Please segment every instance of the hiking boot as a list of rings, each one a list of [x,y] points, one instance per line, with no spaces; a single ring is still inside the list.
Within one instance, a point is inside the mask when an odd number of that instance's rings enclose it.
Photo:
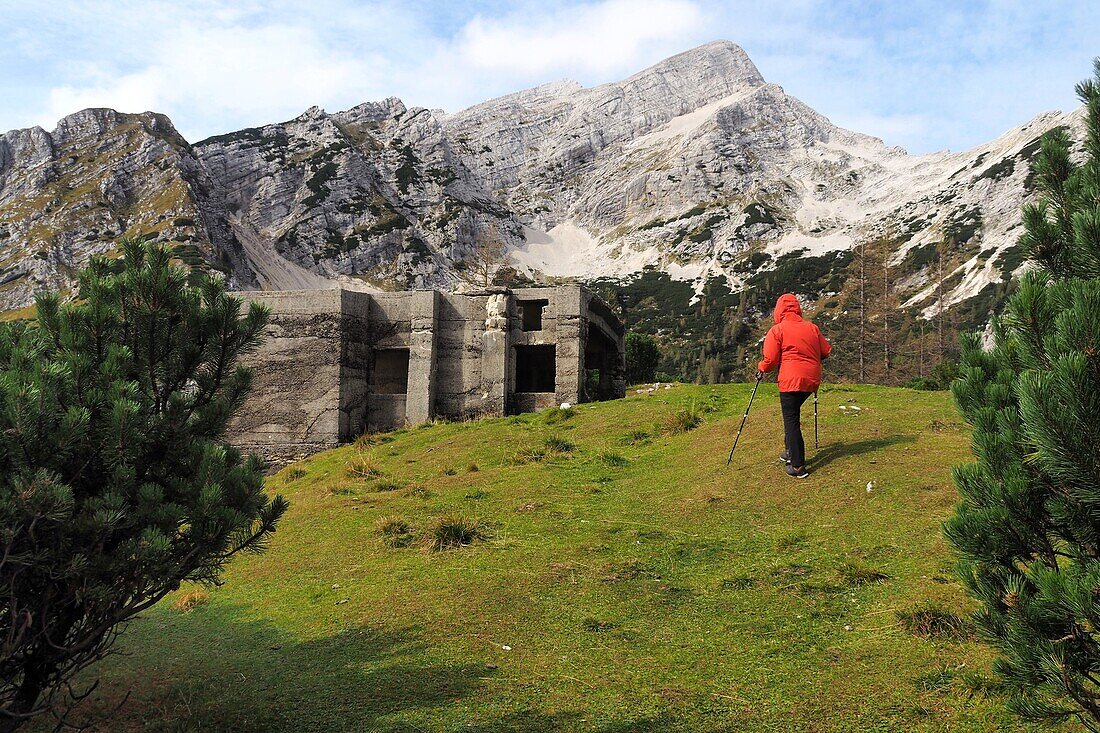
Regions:
[[[800,479],[804,479],[809,477],[809,472],[805,466],[799,467],[788,465],[786,469],[786,473],[793,478]]]
[[[779,460],[785,464],[790,465],[791,461],[789,455],[789,451],[785,450],[779,455]]]

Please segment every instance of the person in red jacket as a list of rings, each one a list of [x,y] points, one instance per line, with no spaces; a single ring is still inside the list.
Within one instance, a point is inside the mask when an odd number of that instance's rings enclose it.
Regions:
[[[806,478],[809,474],[805,464],[805,449],[800,422],[800,409],[807,398],[818,390],[821,382],[822,362],[831,353],[831,345],[821,334],[817,326],[803,319],[801,307],[795,295],[787,293],[778,298],[774,312],[774,324],[765,337],[763,349],[763,357],[758,366],[761,377],[779,366],[778,381],[785,436],[785,450],[780,458],[787,463],[787,474],[795,478]]]

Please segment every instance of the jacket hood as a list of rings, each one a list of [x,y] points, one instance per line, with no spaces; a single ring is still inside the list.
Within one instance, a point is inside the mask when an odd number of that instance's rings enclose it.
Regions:
[[[802,310],[796,295],[787,293],[780,296],[777,301],[773,315],[776,325],[792,315],[800,318],[802,315]]]

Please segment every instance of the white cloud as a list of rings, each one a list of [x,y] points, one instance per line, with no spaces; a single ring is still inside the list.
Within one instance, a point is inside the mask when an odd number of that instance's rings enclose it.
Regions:
[[[933,120],[926,115],[912,114],[886,114],[861,113],[840,115],[830,121],[844,128],[881,138],[888,144],[897,144],[897,140],[908,140],[926,137],[934,128]]]
[[[253,123],[278,120],[298,113],[311,104],[343,99],[358,99],[357,94],[372,89],[379,82],[379,62],[369,54],[353,56],[330,49],[312,29],[277,24],[254,27],[239,25],[217,26],[190,23],[173,28],[170,34],[158,35],[147,65],[130,73],[112,74],[99,67],[87,67],[81,82],[50,89],[49,108],[42,116],[43,122],[52,122],[68,113],[90,106],[106,106],[128,111],[156,110],[166,112],[177,121],[185,135],[208,133],[212,120],[233,124],[241,119]]]
[[[101,4],[93,14],[85,7],[74,10],[85,22],[96,19],[88,35],[106,40],[112,27],[113,46],[84,49],[85,60],[72,62],[65,71],[66,82],[48,89],[47,101],[33,119],[48,129],[62,116],[89,106],[105,106],[131,112],[153,110],[167,113],[186,137],[193,140],[227,130],[285,119],[315,104],[332,110],[391,95],[401,96],[408,104],[457,109],[515,89],[570,75],[586,80],[608,81],[691,46],[703,31],[702,12],[694,0],[615,0],[515,11],[499,16],[473,15],[448,36],[434,33],[405,7],[383,4],[367,5],[349,0],[318,0],[306,9],[254,4],[226,5],[208,0],[198,7],[159,2],[114,8]]]
[[[567,76],[589,85],[620,79],[679,51],[725,37],[744,46],[765,77],[839,123],[918,152],[979,144],[1047,109],[1075,107],[1072,84],[1086,74],[1100,28],[1100,17],[1089,2],[1004,0],[965,4],[931,0],[870,4],[855,0],[786,0],[782,3],[733,0],[329,0],[57,0],[48,4],[0,0],[0,97],[0,129],[38,123],[50,128],[59,117],[87,106],[112,106],[129,112],[151,109],[167,113],[189,140],[294,116],[315,103],[332,111],[395,94],[411,105],[457,109],[509,92]]]
[[[635,70],[641,59],[653,59],[653,45],[683,51],[683,43],[702,31],[703,14],[696,3],[685,0],[606,0],[595,4],[563,8],[540,17],[513,16],[501,18],[473,17],[461,31],[454,48],[460,58],[474,68],[513,75],[575,73],[585,75]]]

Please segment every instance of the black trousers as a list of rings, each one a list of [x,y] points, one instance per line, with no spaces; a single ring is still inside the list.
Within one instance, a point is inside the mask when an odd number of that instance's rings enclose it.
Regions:
[[[780,400],[784,426],[785,444],[792,466],[801,467],[805,465],[805,447],[800,424],[800,411],[803,404],[813,393],[809,392],[780,392]]]

